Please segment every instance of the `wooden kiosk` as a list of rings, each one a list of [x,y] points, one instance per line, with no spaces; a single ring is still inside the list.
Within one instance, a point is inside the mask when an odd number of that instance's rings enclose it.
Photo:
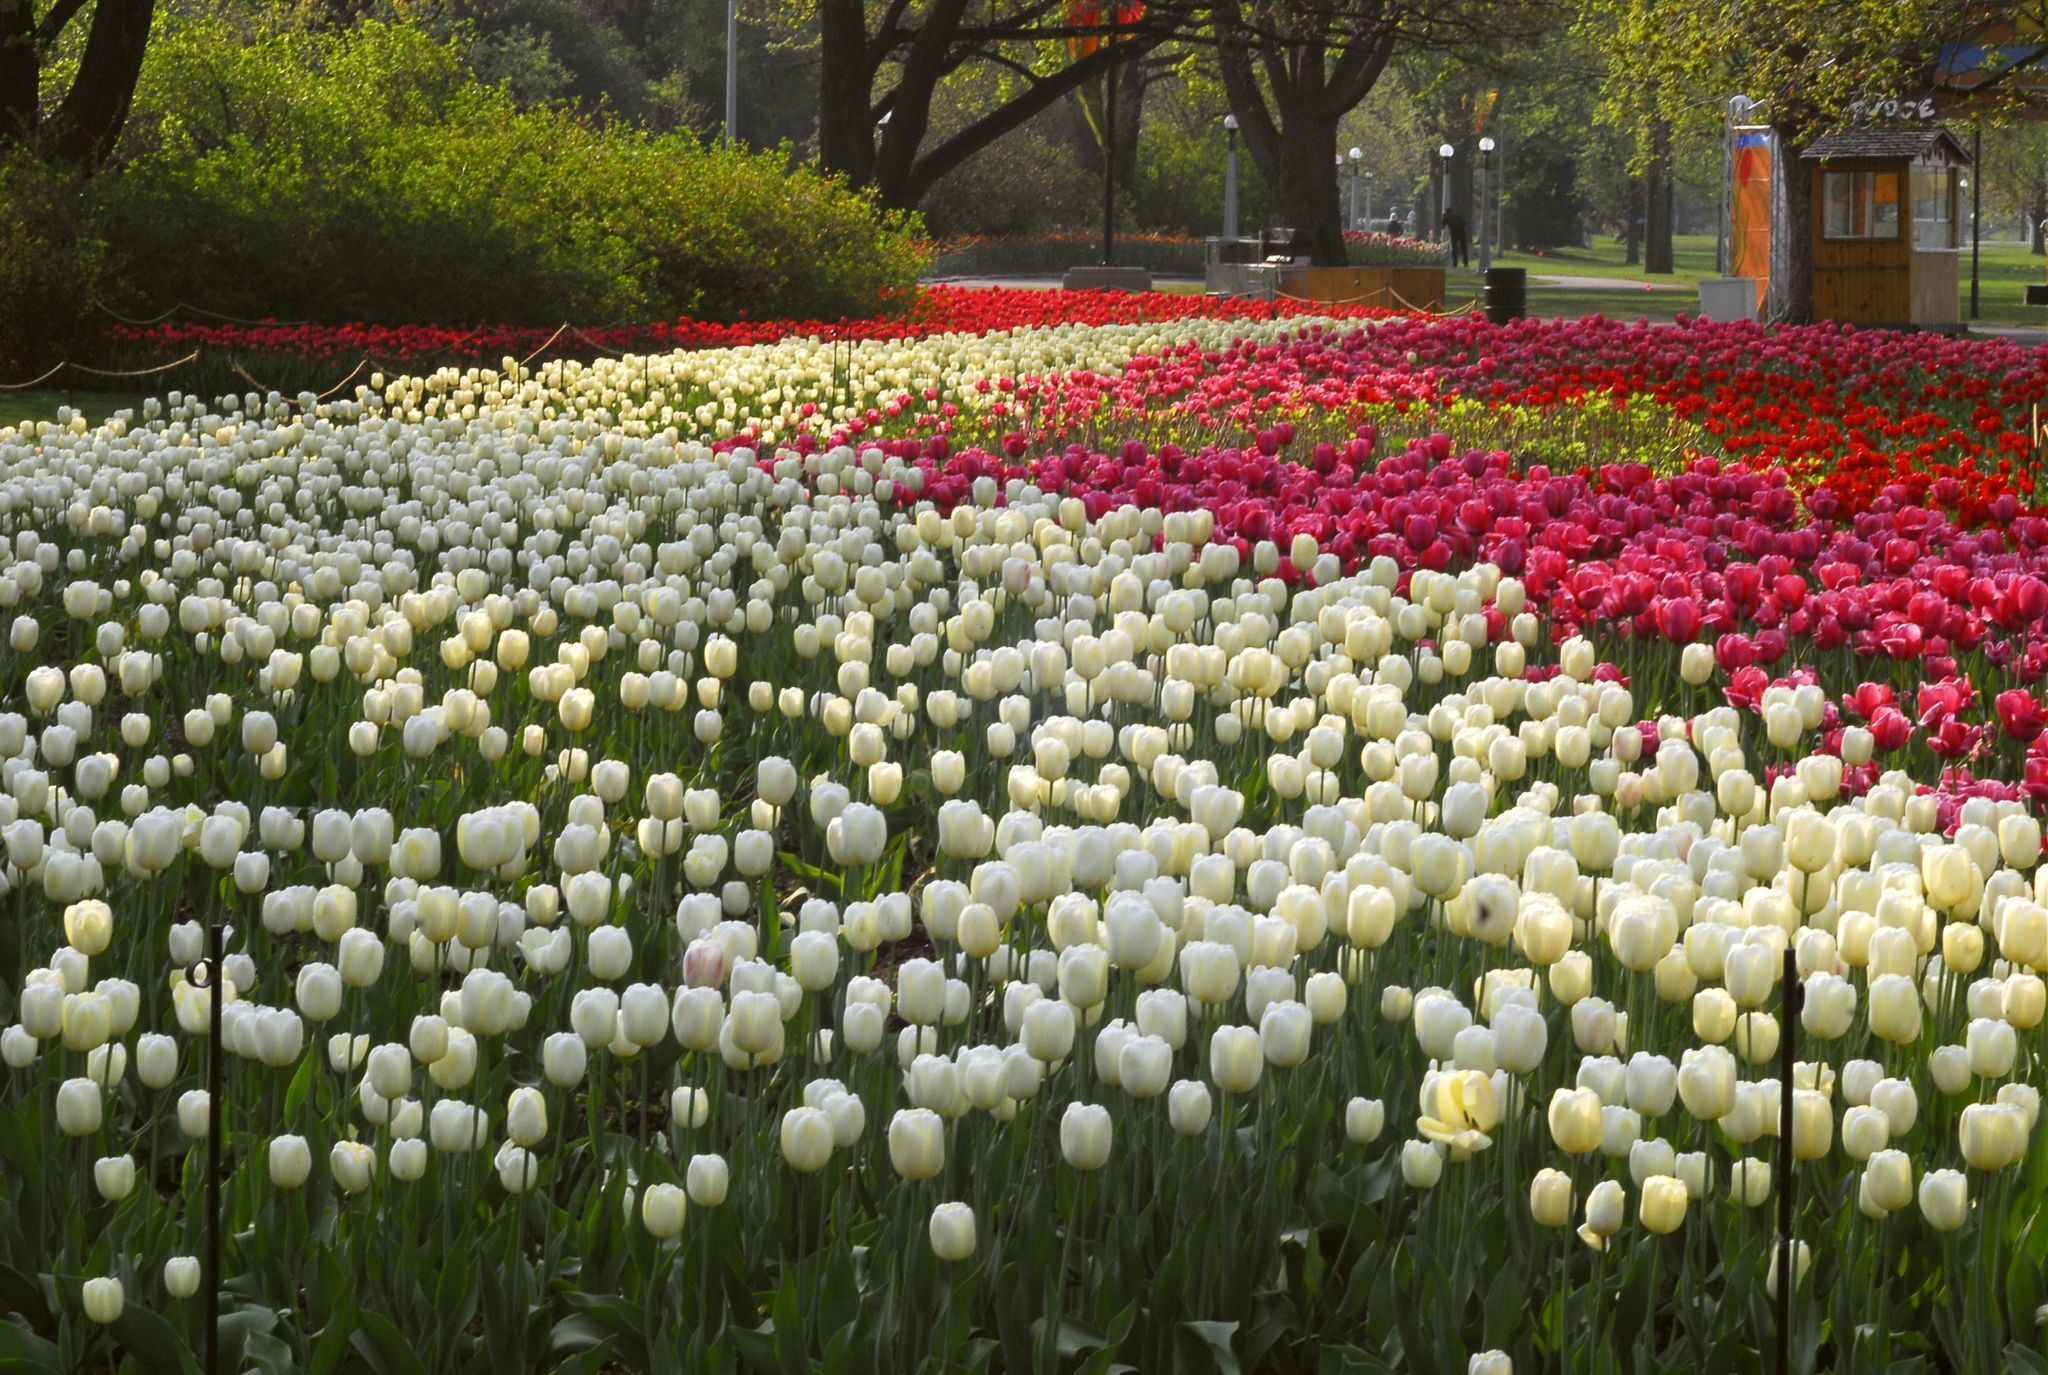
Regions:
[[[1846,130],[1821,137],[1801,155],[1811,170],[1813,205],[1813,302],[1815,317],[1869,325],[1956,329],[1962,325],[1959,301],[1959,173],[1970,161],[1961,145],[1943,129]]]

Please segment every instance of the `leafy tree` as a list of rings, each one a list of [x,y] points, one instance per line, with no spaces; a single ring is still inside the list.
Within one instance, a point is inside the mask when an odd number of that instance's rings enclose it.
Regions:
[[[1944,47],[1984,32],[1991,24],[2048,11],[2048,0],[1842,0],[1796,5],[1760,5],[1742,0],[1630,0],[1589,7],[1586,21],[1611,58],[1604,94],[1610,116],[1694,126],[1718,123],[1726,98],[1739,91],[1755,98],[1778,140],[1773,213],[1772,264],[1767,318],[1792,323],[1812,318],[1812,182],[1798,155],[1817,137],[1850,121],[1858,104],[1879,93],[1931,88],[1939,83],[1938,58]],[[2044,62],[2042,49],[2016,49],[1982,87],[1978,108],[1991,109],[2024,91],[2024,77]]]
[[[1528,37],[1546,7],[1535,3],[1443,3],[1438,0],[1215,0],[1214,36],[1222,79],[1249,150],[1272,193],[1275,215],[1308,235],[1313,262],[1343,264],[1342,207],[1334,171],[1339,123],[1372,91],[1398,53],[1455,49],[1468,53]]]
[[[86,6],[86,0],[0,0],[0,156],[24,150],[41,159],[86,171],[96,169],[111,152],[129,112],[155,15],[155,0],[94,0],[82,48],[73,66],[55,61]],[[69,67],[69,82],[46,111],[45,77],[59,77]]]
[[[885,205],[913,208],[937,182],[1001,138],[1115,68],[1143,58],[1170,38],[1192,29],[1199,17],[1192,0],[1165,0],[1123,11],[1076,6],[1071,0],[866,0],[797,0],[794,22],[815,23],[818,37],[818,151],[821,164],[857,186],[874,185]],[[979,69],[1003,74],[1003,97],[959,128],[943,129],[934,121],[934,103],[942,84]],[[1097,39],[1092,50],[1078,51],[1069,39]]]

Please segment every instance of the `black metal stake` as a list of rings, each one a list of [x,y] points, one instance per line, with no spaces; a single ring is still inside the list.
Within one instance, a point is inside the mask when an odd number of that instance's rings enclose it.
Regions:
[[[206,1196],[207,1220],[205,1272],[206,1375],[221,1375],[219,1344],[221,1277],[221,1178],[224,1162],[224,1096],[223,993],[224,927],[218,919],[210,923],[206,987],[209,994],[210,1043],[208,1065],[209,1148]]]
[[[1789,1375],[1791,1356],[1791,1296],[1796,1278],[1793,1265],[1793,1243],[1794,1181],[1792,1163],[1796,1026],[1803,998],[1795,951],[1788,945],[1784,955],[1782,1006],[1780,1131],[1777,1157],[1776,1186],[1778,1204],[1777,1369],[1780,1375]]]

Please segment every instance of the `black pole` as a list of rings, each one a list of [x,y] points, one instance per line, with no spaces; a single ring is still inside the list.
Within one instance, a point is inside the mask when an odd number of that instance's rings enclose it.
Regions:
[[[1117,70],[1112,66],[1105,73],[1104,129],[1103,220],[1103,266],[1113,265],[1114,245],[1114,180],[1116,148],[1116,100]]]
[[[210,923],[207,986],[210,999],[210,1038],[208,1072],[209,1149],[207,1182],[206,1297],[206,1375],[220,1375],[219,1331],[221,1283],[221,1178],[223,1170],[224,1105],[223,1100],[224,1067],[223,1020],[224,988],[224,927],[218,919]]]
[[[1780,1131],[1776,1165],[1778,1209],[1777,1364],[1778,1375],[1789,1375],[1791,1367],[1791,1297],[1796,1278],[1793,1261],[1794,1181],[1792,1163],[1796,1027],[1803,996],[1795,953],[1789,946],[1784,953],[1782,1007]]]
[[[1970,316],[1973,320],[1979,318],[1980,296],[1980,274],[1979,270],[1981,241],[1980,217],[1982,173],[1981,166],[1981,118],[1973,126],[1972,179],[1971,183],[1972,217],[1972,256]]]

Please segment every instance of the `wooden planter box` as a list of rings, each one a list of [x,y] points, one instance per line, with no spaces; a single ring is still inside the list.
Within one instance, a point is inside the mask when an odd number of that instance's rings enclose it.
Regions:
[[[1281,269],[1278,290],[1283,297],[1329,304],[1347,304],[1433,311],[1444,310],[1447,271],[1441,266],[1427,267],[1305,267]]]

